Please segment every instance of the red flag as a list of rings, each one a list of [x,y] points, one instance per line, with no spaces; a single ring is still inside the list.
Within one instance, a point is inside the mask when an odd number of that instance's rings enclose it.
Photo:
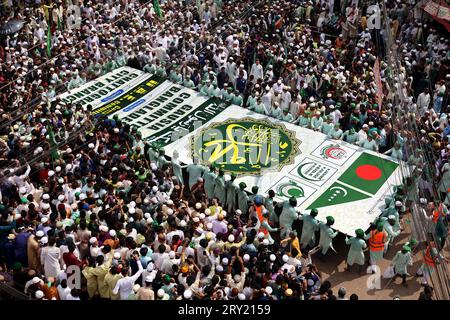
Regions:
[[[383,97],[383,88],[381,80],[380,72],[380,68],[379,59],[377,58],[374,65],[373,70],[375,81],[375,83],[377,87],[377,92],[376,96],[377,98],[377,102],[379,110],[381,110],[382,103]]]

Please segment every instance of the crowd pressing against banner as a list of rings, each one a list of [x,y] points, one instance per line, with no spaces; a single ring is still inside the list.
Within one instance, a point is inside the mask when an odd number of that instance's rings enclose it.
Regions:
[[[366,230],[359,229],[347,238],[349,266],[376,265],[401,231],[401,219],[418,200],[433,240],[426,241],[422,266],[418,273],[426,287],[419,299],[433,299],[430,278],[443,254],[448,229],[450,196],[448,90],[448,38],[438,24],[424,18],[410,0],[386,1],[391,30],[369,31],[365,1],[350,0],[308,1],[159,1],[91,1],[83,2],[72,1],[28,1],[26,7],[7,1],[0,3],[2,20],[24,20],[21,30],[0,36],[0,192],[0,279],[34,299],[85,300],[89,299],[136,300],[346,300],[348,295],[343,287],[337,293],[308,257],[308,251],[317,245],[324,257],[335,236],[333,212],[321,223],[316,218],[318,209],[297,213],[295,199],[275,204],[273,191],[262,195],[255,186],[239,185],[240,190],[251,189],[253,193],[241,192],[234,210],[229,211],[224,200],[233,183],[224,179],[224,171],[194,163],[182,169],[180,164],[165,157],[165,150],[143,140],[140,131],[115,117],[95,116],[92,105],[62,100],[59,94],[79,87],[124,65],[132,67],[225,101],[375,151],[411,164],[414,173],[386,201],[383,217]],[[392,261],[394,276],[401,276],[405,285],[416,241],[407,242]],[[387,51],[399,52],[403,66],[395,72],[385,60]],[[435,157],[435,169],[420,160],[423,154]],[[410,152],[409,145],[420,140],[427,147]],[[414,129],[401,126],[402,118],[415,123]],[[295,220],[303,221],[300,230],[291,229]],[[395,102],[394,96],[402,93],[403,103]],[[440,198],[433,197],[433,187],[437,186]],[[388,48],[390,34],[395,40]],[[190,183],[183,183],[183,174]]]

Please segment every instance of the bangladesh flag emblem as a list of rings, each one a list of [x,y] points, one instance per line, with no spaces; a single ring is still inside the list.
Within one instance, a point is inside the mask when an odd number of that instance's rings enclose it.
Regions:
[[[399,165],[391,160],[386,159],[364,152],[359,156],[341,176],[338,180],[348,185],[371,194],[376,194],[377,192],[389,178]]]
[[[365,199],[370,198],[370,196],[336,182],[335,182],[306,209],[318,208],[341,204]]]

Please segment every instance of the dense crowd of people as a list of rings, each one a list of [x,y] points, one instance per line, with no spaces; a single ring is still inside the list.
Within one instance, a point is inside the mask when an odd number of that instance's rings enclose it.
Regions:
[[[183,169],[177,159],[168,159],[163,150],[143,140],[139,131],[114,117],[108,119],[91,115],[91,107],[63,103],[58,96],[125,64],[158,75],[210,96],[217,97],[249,109],[405,161],[413,173],[386,200],[386,207],[369,230],[355,229],[355,237],[348,237],[347,267],[366,265],[366,247],[370,252],[369,266],[377,265],[402,230],[402,217],[418,204],[432,238],[427,240],[423,263],[418,273],[428,285],[438,259],[444,259],[442,252],[448,232],[450,196],[448,97],[448,40],[433,22],[422,19],[410,1],[386,2],[393,44],[385,31],[368,30],[367,4],[353,0],[305,1],[160,1],[161,15],[152,1],[90,1],[52,1],[22,8],[3,3],[3,20],[22,19],[26,22],[19,32],[0,38],[0,154],[0,281],[11,282],[15,288],[35,299],[83,300],[87,299],[138,300],[251,300],[347,300],[345,287],[336,292],[312,262],[309,250],[318,248],[324,258],[336,234],[332,212],[323,223],[316,219],[318,211],[297,212],[295,198],[277,204],[272,193],[260,194],[257,187],[238,185],[224,178],[224,172],[195,163]],[[396,276],[402,276],[404,285],[417,243],[411,240],[391,260]],[[431,298],[432,288],[427,285],[421,299]],[[378,61],[382,88],[378,87],[375,66]],[[292,226],[296,220],[302,221],[299,229]],[[436,166],[426,166],[425,158]],[[397,68],[392,60],[402,61]]]

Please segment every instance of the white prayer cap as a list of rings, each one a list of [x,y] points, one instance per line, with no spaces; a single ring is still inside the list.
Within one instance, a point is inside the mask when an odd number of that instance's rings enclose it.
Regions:
[[[173,205],[173,203],[174,205],[173,200],[169,199],[166,203],[168,204],[166,205]]]
[[[227,259],[229,258],[224,257],[222,260],[222,264],[226,266],[227,265],[228,265],[229,260]]]
[[[170,259],[174,259],[175,257],[176,256],[174,251],[170,251],[169,253],[169,257]]]
[[[223,269],[222,265],[218,265],[216,268],[216,271],[219,272],[223,272],[224,269]]]
[[[205,214],[203,213],[202,212],[199,216],[199,217],[201,220],[205,219]]]
[[[43,291],[39,290],[38,289],[35,293],[36,300],[37,299],[41,299],[45,296],[44,295]]]
[[[115,237],[116,235],[116,231],[112,229],[110,231],[109,229],[109,234],[111,237]]]
[[[58,165],[55,169],[55,173],[56,171],[57,173],[61,171],[61,167],[59,166]]]
[[[234,281],[236,282],[240,282],[241,278],[242,277],[238,274],[237,273],[234,277]]]
[[[426,198],[420,198],[420,203],[422,204],[426,204],[428,202]]]
[[[168,216],[169,215],[172,215],[174,213],[173,209],[169,208],[167,211]]]
[[[213,225],[210,221],[209,224],[208,222],[206,226],[208,230],[211,230],[213,226]]]
[[[185,299],[190,299],[192,296],[192,291],[189,289],[188,289],[184,291],[183,295]]]
[[[134,222],[134,220],[131,216],[130,218],[129,216],[128,221],[130,223]]]
[[[224,210],[222,210],[221,215],[222,213],[223,217],[226,217],[227,216],[227,212]]]
[[[42,282],[40,281],[42,280],[38,277],[33,277],[32,279],[32,283],[35,284]]]
[[[246,298],[246,297],[243,293],[239,293],[238,295],[238,299],[241,300],[245,300]]]
[[[239,209],[237,209],[236,212],[237,215],[241,215],[242,213],[243,212]]]
[[[144,218],[147,219],[151,217],[150,212],[149,214],[148,212],[144,214]]]
[[[42,217],[41,219],[41,223],[45,223],[48,222],[49,219],[46,217]]]
[[[73,164],[67,164],[66,166],[66,170],[71,170],[73,166],[71,165]]]
[[[117,251],[113,253],[115,254],[113,255],[114,259],[118,260],[122,257],[121,256],[120,252]]]
[[[48,203],[43,203],[42,206],[43,211],[44,210],[48,210],[50,208],[50,204]],[[48,218],[47,219],[48,221]]]
[[[47,244],[48,242],[48,237],[42,237],[40,241],[42,245],[43,244]]]
[[[136,211],[134,207],[130,208],[128,209],[130,210],[128,210],[130,214],[134,214]]]
[[[152,189],[153,192],[157,192],[158,191],[158,187],[157,186],[153,186]]]
[[[157,293],[158,297],[162,298],[163,297],[165,293],[164,288],[163,290],[162,288],[158,290]]]
[[[389,215],[388,218],[388,220],[395,220],[396,219],[395,215]]]
[[[109,231],[109,228],[107,226],[103,225],[102,224],[99,228],[100,231],[107,232]]]
[[[65,197],[65,196],[61,194],[61,195],[58,196],[58,200],[61,202],[64,201]]]
[[[25,194],[26,192],[26,187],[21,187],[20,186],[19,191],[21,194]]]
[[[181,227],[185,227],[187,224],[185,220],[182,220],[179,225]]]
[[[269,240],[268,239],[264,239],[262,243],[262,244],[267,246],[268,244],[269,246]]]
[[[197,202],[195,205],[195,207],[197,210],[201,208],[202,207],[201,203]]]
[[[41,230],[40,230],[36,232],[36,237],[41,238],[45,235],[43,231]]]
[[[276,260],[276,256],[273,254],[272,253],[269,257],[271,261],[275,261]]]
[[[152,283],[154,278],[150,275],[147,275],[145,279],[145,282]]]
[[[89,243],[91,244],[95,244],[93,243],[97,242],[97,238],[96,237],[92,237],[89,239]]]
[[[79,195],[79,199],[81,200],[85,200],[87,197],[88,196],[84,193],[82,193]]]
[[[282,260],[283,258],[283,262],[287,262],[288,261],[288,257],[285,253],[285,255],[283,255]]]
[[[196,223],[200,221],[198,217],[194,217],[193,219],[193,223],[194,222]]]
[[[210,215],[211,213],[211,211],[208,207],[206,210],[205,208],[205,213],[206,215]]]
[[[136,202],[135,201],[131,201],[128,205],[130,207],[135,208],[136,206]]]
[[[147,218],[146,222],[147,224],[151,224],[153,221],[154,220],[150,217],[148,218]]]
[[[51,177],[56,173],[52,170],[51,169],[48,173],[48,176]]]
[[[395,204],[395,206],[402,206],[402,202],[400,201],[396,201]]]
[[[248,254],[244,254],[243,259],[245,261],[249,261],[250,260],[250,256]]]
[[[228,237],[228,241],[230,242],[234,242],[235,240],[234,234],[233,236],[231,233]]]
[[[272,287],[268,286],[265,288],[266,293],[270,295],[270,293],[271,295],[273,291]]]

